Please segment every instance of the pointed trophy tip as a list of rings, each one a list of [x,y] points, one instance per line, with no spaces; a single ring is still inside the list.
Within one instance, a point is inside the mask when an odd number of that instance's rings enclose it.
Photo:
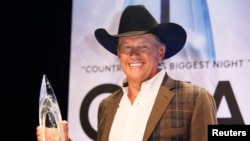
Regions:
[[[46,74],[43,74],[43,80],[42,81],[44,85],[50,85],[49,79],[48,78]]]
[[[47,95],[55,95],[52,93],[54,93],[51,85],[46,74],[43,74],[42,83],[41,82],[40,93],[40,98],[39,98],[41,102],[45,97],[46,99]]]
[[[47,80],[48,79],[46,74],[43,74],[43,79]]]

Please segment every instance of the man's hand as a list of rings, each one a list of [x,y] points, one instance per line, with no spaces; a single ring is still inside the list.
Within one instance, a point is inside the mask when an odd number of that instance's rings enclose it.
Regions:
[[[58,129],[56,128],[46,128],[45,131],[45,141],[61,141]],[[65,121],[60,122],[60,126],[62,127],[64,135],[65,141],[69,141],[68,130],[68,125],[67,121],[63,120]],[[37,126],[36,130],[37,140],[38,141],[43,141],[42,131],[42,127],[41,126]]]

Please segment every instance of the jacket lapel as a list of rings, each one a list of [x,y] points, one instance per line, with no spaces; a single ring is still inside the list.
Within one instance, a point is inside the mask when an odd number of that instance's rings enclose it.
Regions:
[[[113,94],[113,97],[109,104],[111,106],[106,110],[108,110],[107,112],[106,123],[104,129],[101,130],[105,130],[104,131],[102,139],[103,141],[107,141],[108,139],[109,133],[112,125],[112,121],[113,122],[116,111],[119,106],[119,104],[123,94],[122,90],[120,90],[115,94]]]
[[[157,96],[153,107],[148,120],[144,134],[143,139],[143,141],[147,141],[150,136],[152,133],[156,125],[161,118],[162,115],[165,111],[171,100],[174,96],[174,92],[173,94],[169,89],[170,89],[175,86],[172,84],[174,84],[173,80],[166,75],[164,79],[163,83],[160,88]]]

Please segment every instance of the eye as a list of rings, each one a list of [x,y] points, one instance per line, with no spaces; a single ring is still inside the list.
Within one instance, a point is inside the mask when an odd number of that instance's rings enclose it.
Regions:
[[[131,52],[132,48],[131,46],[121,46],[120,51],[123,53],[127,53]]]
[[[121,48],[125,49],[131,49],[131,47],[129,46],[125,46]]]
[[[139,46],[138,49],[144,51],[149,49],[149,47],[145,45],[141,45],[143,46]]]
[[[133,48],[129,46],[125,46],[121,48],[123,49],[121,50],[125,51],[129,51]]]

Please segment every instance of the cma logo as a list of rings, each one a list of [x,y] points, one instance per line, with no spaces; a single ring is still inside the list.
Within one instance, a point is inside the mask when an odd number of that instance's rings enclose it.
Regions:
[[[231,113],[231,118],[217,118],[219,124],[244,124],[244,122],[234,94],[231,86],[229,81],[220,81],[217,86],[214,94],[214,98],[217,106],[217,108],[219,108],[223,97],[225,97],[227,103],[229,103],[228,106]],[[80,108],[80,119],[81,125],[84,131],[91,139],[96,140],[97,135],[96,137],[97,132],[96,131],[91,125],[88,113],[89,113],[89,109],[91,104],[96,97],[105,93],[111,93],[115,91],[120,88],[119,86],[112,84],[104,84],[98,86],[94,88],[88,93],[86,95],[84,98]]]

